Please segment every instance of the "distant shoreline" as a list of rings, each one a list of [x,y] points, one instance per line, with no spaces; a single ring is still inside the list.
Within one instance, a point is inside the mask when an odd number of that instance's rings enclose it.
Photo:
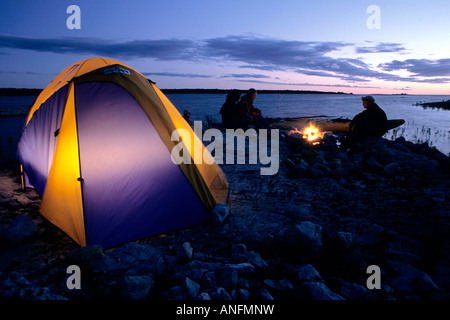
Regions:
[[[160,89],[165,94],[226,94],[233,89],[190,89],[186,88],[184,89]],[[38,96],[43,89],[33,88],[35,89],[19,88],[0,88],[0,96]],[[261,94],[336,94],[351,95],[354,93],[334,92],[315,91],[301,90],[256,90]],[[244,94],[247,90],[239,90]]]
[[[414,105],[419,105],[423,107],[425,109],[429,108],[436,109],[434,108],[441,109],[450,110],[450,100],[446,101],[436,102],[419,102]]]
[[[35,89],[20,88],[0,88],[0,96],[38,96],[41,92],[44,89],[40,89],[34,88]]]

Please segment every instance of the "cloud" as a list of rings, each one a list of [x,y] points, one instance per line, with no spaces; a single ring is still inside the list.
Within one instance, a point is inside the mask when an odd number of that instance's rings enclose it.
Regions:
[[[280,67],[278,66],[267,66],[269,65],[264,66],[249,64],[245,64],[247,65],[242,65],[238,66],[238,68],[253,69],[264,71],[280,71]]]
[[[355,50],[358,53],[398,53],[402,52],[406,50],[402,44],[396,43],[378,43],[373,46],[356,47]],[[368,42],[371,43],[373,42]]]
[[[0,74],[7,74],[24,75],[22,74],[29,75],[42,75],[42,73],[33,72],[29,71],[22,72],[12,71],[0,71]]]
[[[123,58],[153,58],[159,60],[174,60],[191,59],[195,45],[194,41],[176,39],[154,40],[137,40],[119,43],[113,43],[106,41],[93,38],[62,38],[52,39],[19,37],[10,35],[0,35],[0,47],[17,49],[30,50],[38,52],[66,53],[77,54],[89,54],[103,56],[111,56]]]
[[[270,76],[259,74],[230,74],[222,76],[222,78],[271,78]]]
[[[405,70],[411,73],[416,76],[425,77],[437,77],[450,76],[450,59],[440,59],[436,60],[422,59],[407,59],[409,60],[401,61],[395,60],[391,62],[385,63],[379,65],[380,68],[386,71],[392,71]]]
[[[246,63],[265,68],[272,68],[272,70],[282,70],[286,68],[293,68],[310,65],[312,63],[319,63],[326,64],[327,61],[318,62],[318,58],[325,58],[326,54],[348,45],[349,44],[338,42],[319,42],[295,41],[255,37],[235,36],[229,36],[227,37],[215,38],[205,40],[202,49],[203,56],[213,56]]]

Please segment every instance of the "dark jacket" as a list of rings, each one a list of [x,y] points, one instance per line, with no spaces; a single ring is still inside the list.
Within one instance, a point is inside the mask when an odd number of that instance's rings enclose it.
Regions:
[[[235,125],[237,109],[237,105],[235,102],[227,101],[222,105],[220,112],[220,113],[222,117],[222,123],[225,129],[234,129]]]
[[[385,113],[375,102],[367,107],[364,111],[356,115],[351,122],[349,126],[350,130],[350,133],[360,138],[373,137],[382,137],[386,133],[387,129],[387,118]]]

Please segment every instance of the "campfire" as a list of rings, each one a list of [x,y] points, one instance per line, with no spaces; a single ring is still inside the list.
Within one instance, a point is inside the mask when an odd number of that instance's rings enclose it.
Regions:
[[[289,136],[293,134],[299,134],[306,140],[313,145],[316,145],[321,143],[321,141],[326,133],[326,131],[322,132],[320,130],[318,127],[311,123],[301,131],[299,131],[296,127],[295,129],[288,132]]]

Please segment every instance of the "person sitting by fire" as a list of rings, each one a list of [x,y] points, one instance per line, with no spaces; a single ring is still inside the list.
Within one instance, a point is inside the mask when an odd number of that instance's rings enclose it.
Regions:
[[[375,103],[375,99],[371,96],[366,96],[361,98],[365,110],[355,116],[349,124],[349,131],[345,139],[341,143],[341,147],[345,149],[352,148],[356,144],[362,142],[368,138],[373,137],[381,137],[387,132],[387,118],[385,112]]]
[[[239,90],[234,89],[229,92],[226,98],[225,103],[221,106],[220,112],[222,119],[222,124],[225,129],[235,129],[236,127],[239,116],[239,113],[237,109],[237,105],[240,99],[241,94]]]
[[[238,109],[242,110],[251,117],[253,126],[257,129],[269,129],[272,127],[269,123],[262,115],[262,111],[255,107],[253,103],[257,96],[257,92],[254,88],[250,88],[247,92],[241,99],[238,105]]]

